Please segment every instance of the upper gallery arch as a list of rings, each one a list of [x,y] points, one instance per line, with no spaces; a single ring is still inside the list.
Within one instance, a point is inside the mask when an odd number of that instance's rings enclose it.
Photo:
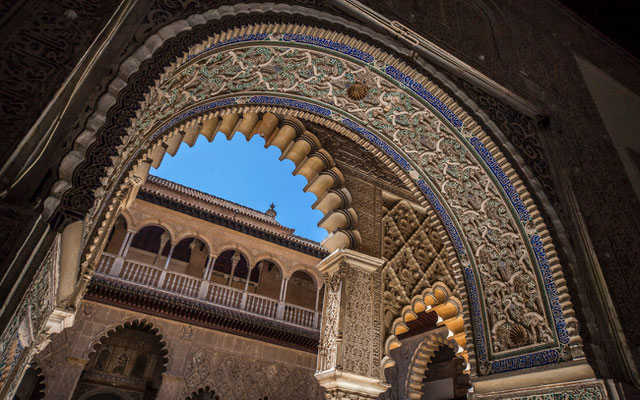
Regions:
[[[100,124],[101,118],[94,119],[90,129],[78,139],[75,152],[64,160],[60,173],[61,179],[47,205],[55,207],[61,194],[74,185],[62,202],[65,207],[89,202],[92,206],[89,216],[104,215],[110,199],[141,155],[147,153],[160,137],[208,118],[216,118],[231,112],[286,112],[332,127],[336,132],[350,137],[384,159],[391,169],[398,172],[437,213],[455,247],[467,287],[460,300],[469,307],[476,348],[468,352],[477,356],[478,371],[482,374],[551,363],[570,358],[569,343],[578,333],[572,323],[573,314],[560,267],[548,230],[523,182],[494,142],[474,119],[430,79],[392,55],[352,36],[316,27],[287,24],[254,24],[211,35],[178,57],[155,79],[143,79],[137,88],[144,93],[144,101],[130,105],[138,111],[133,119],[128,112],[122,121]],[[166,31],[150,39],[120,69],[126,78],[161,46],[161,34],[172,35]],[[82,151],[98,132],[103,135],[109,131],[123,143],[102,141],[91,148],[94,153],[102,145],[101,157],[112,155],[104,170]],[[500,327],[508,336],[511,328],[524,329],[531,339],[524,354],[499,335],[491,334]],[[223,8],[182,21],[171,29],[185,30],[221,16]],[[114,93],[102,100],[104,116],[115,98],[123,98],[120,81],[109,86]],[[525,301],[510,302],[511,295],[521,296]],[[516,313],[505,309],[515,304]]]

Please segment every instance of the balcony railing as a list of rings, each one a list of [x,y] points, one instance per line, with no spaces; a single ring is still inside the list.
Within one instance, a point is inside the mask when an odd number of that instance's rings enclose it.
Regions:
[[[320,312],[313,310],[276,300],[272,298],[248,292],[185,274],[167,270],[160,267],[136,261],[123,259],[112,254],[103,253],[96,269],[96,273],[117,278],[159,290],[194,298],[219,306],[254,314],[308,328],[319,329]]]

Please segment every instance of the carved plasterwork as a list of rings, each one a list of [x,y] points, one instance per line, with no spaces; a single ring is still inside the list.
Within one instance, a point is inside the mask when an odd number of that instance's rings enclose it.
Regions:
[[[5,135],[0,146],[0,158],[3,164],[16,148],[19,142],[35,122],[42,111],[68,76],[118,5],[118,1],[108,0],[71,0],[63,2],[44,3],[36,0],[32,1],[11,2],[15,6],[17,14],[3,24],[3,56],[0,62],[0,86],[6,89],[0,99],[0,111],[3,116],[0,126]],[[69,18],[64,13],[72,9],[76,18]]]
[[[363,376],[368,376],[374,378],[380,378],[380,347],[381,347],[379,318],[380,300],[379,282],[378,273],[366,272],[359,268],[347,267],[345,272],[350,276],[347,280],[347,299],[346,303],[344,332],[342,338],[344,345],[343,369],[348,372]]]
[[[609,398],[603,381],[596,379],[590,379],[574,383],[568,384],[551,385],[534,388],[528,388],[524,389],[485,395],[478,395],[474,398],[485,400],[545,400],[549,399],[568,400],[576,399],[585,400],[604,400]]]
[[[59,234],[53,242],[23,297],[21,304],[6,328],[0,341],[0,394],[10,394],[16,390],[19,379],[22,370],[27,364],[33,353],[48,342],[49,336],[47,330],[47,323],[56,305],[56,290],[59,271],[60,241]],[[8,389],[5,384],[11,385]],[[16,376],[11,380],[12,374]]]
[[[568,354],[564,349],[576,329],[567,330],[563,312],[571,312],[568,300],[562,302],[553,278],[562,275],[543,221],[535,217],[535,206],[514,172],[491,141],[473,120],[427,79],[377,50],[351,40],[347,46],[339,35],[318,30],[312,35],[302,35],[295,32],[271,32],[266,28],[257,33],[250,28],[234,33],[235,38],[216,36],[191,50],[191,54],[170,68],[149,93],[130,129],[115,165],[104,182],[107,193],[111,193],[138,155],[147,153],[156,138],[190,126],[201,116],[231,108],[242,110],[295,110],[297,114],[334,127],[337,132],[350,135],[387,160],[392,169],[406,171],[402,179],[412,183],[434,207],[456,249],[467,284],[467,292],[461,292],[462,301],[470,305],[478,357],[491,365],[481,373],[496,372],[556,362]],[[510,318],[535,331],[533,344],[518,338],[516,347],[493,343],[492,334],[498,327],[505,306]],[[345,95],[348,85],[357,81],[370,87],[367,96],[358,102]],[[502,310],[484,304],[484,298],[498,299],[509,296],[509,306],[501,304]],[[93,208],[94,213],[101,212],[106,204],[100,199]],[[495,280],[501,284],[485,293],[485,286]],[[321,38],[328,34],[333,35],[331,41]]]
[[[336,361],[339,331],[338,324],[339,320],[340,302],[342,286],[342,280],[339,272],[332,275],[325,274],[324,279],[327,283],[325,287],[326,292],[325,297],[322,330],[322,340],[319,347],[318,362],[318,371],[329,370],[336,367]]]
[[[380,367],[382,340],[380,321],[381,307],[380,273],[377,259],[364,257],[367,267],[363,267],[358,261],[354,261],[360,253],[342,251],[322,261],[319,267],[324,273],[326,288],[323,316],[323,325],[318,358],[318,373],[335,369],[360,376],[378,379],[382,377]]]
[[[355,398],[370,399],[375,398],[389,386],[382,383],[383,375],[381,368],[382,341],[380,268],[382,264],[382,260],[349,250],[339,250],[324,259],[317,267],[325,274],[326,287],[322,334],[319,349],[316,378],[327,391],[327,399]]]
[[[322,388],[315,379],[311,371],[250,359],[195,347],[190,350],[184,369],[185,373],[185,385],[180,398],[184,398],[204,387],[210,387],[220,398],[241,400],[266,398],[273,399],[324,399]]]
[[[411,304],[411,299],[431,287],[437,281],[443,282],[455,295],[456,291],[453,270],[446,248],[436,229],[434,229],[427,213],[416,210],[406,201],[399,201],[383,216],[383,257],[387,262],[383,268],[384,302],[384,321],[386,332],[390,331],[393,322],[400,314],[404,307]]]

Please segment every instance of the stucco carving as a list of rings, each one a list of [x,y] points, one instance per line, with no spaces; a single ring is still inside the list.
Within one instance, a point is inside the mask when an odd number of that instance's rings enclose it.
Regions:
[[[483,396],[478,394],[475,398],[482,400],[535,400],[558,399],[605,400],[609,398],[603,381],[596,379],[590,379],[570,384],[551,385],[534,388],[528,388],[525,390],[516,390]]]
[[[211,388],[220,398],[237,400],[266,398],[271,399],[315,399],[319,400],[323,398],[323,390],[313,376],[312,371],[308,371],[298,368],[293,368],[280,364],[273,364],[195,347],[190,352],[185,365],[185,386],[181,393],[179,398],[185,398],[205,386]]]
[[[383,268],[384,296],[384,316],[385,330],[390,331],[393,322],[400,314],[403,308],[411,303],[411,299],[439,281],[443,282],[454,294],[456,289],[452,268],[445,246],[437,231],[433,228],[428,215],[415,210],[405,201],[398,201],[391,210],[387,210],[386,214],[383,218],[383,258],[388,261]]]
[[[57,328],[49,323],[49,319],[56,306],[56,293],[60,263],[60,239],[58,235],[54,240],[23,297],[20,306],[6,327],[0,339],[0,393],[8,396],[17,389],[18,379],[10,379],[12,374],[20,375],[34,353],[42,346],[46,346],[49,340],[48,330]],[[4,386],[9,383],[9,387]]]
[[[339,337],[339,320],[340,304],[342,288],[342,276],[343,272],[339,271],[331,275],[324,273],[324,281],[327,282],[325,289],[325,300],[324,305],[321,342],[319,347],[318,362],[318,371],[324,371],[337,367],[337,349]]]

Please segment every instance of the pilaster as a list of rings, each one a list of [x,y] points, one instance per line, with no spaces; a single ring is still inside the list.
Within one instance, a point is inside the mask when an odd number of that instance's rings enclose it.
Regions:
[[[351,250],[337,250],[319,263],[318,267],[324,276],[326,288],[322,322],[320,348],[317,367],[316,378],[327,391],[327,399],[374,399],[388,387],[383,381],[383,372],[380,364],[383,338],[381,312],[381,287],[380,270],[384,260],[365,255]]]

